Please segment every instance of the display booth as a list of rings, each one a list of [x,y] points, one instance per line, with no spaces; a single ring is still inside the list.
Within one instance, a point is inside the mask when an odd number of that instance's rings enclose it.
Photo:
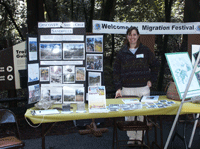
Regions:
[[[147,46],[154,52],[155,35],[170,34],[190,34],[188,40],[189,41],[188,46],[192,44],[200,44],[200,43],[197,39],[195,43],[190,38],[199,37],[200,29],[199,22],[185,23],[164,23],[159,22],[153,23],[141,22],[123,23],[93,20],[93,34],[87,35],[85,31],[85,22],[38,22],[38,36],[29,36],[27,44],[27,59],[28,81],[28,95],[29,93],[28,104],[35,103],[41,100],[50,100],[54,102],[54,104],[62,104],[62,105],[74,103],[78,104],[87,102],[88,86],[103,86],[103,44],[103,34],[126,34],[127,29],[132,26],[137,27],[141,34],[140,39],[143,44]],[[181,93],[181,95],[183,102],[186,96],[185,93]],[[190,53],[191,57],[197,60],[196,55]],[[176,114],[179,115],[180,111]],[[181,107],[183,103],[181,103]]]

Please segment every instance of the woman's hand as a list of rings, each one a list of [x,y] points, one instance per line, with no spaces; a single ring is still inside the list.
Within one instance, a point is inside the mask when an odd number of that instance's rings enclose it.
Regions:
[[[150,88],[152,85],[151,81],[148,81],[147,84],[148,87]]]
[[[121,89],[119,89],[116,91],[115,98],[120,97],[122,97],[121,93]]]

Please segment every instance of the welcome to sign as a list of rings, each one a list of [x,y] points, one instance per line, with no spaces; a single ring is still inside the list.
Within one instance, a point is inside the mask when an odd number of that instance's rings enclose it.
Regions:
[[[93,33],[117,34],[126,34],[127,29],[132,26],[137,27],[141,35],[142,34],[200,34],[200,22],[181,23],[174,23],[156,22],[113,22],[97,20],[93,20]]]

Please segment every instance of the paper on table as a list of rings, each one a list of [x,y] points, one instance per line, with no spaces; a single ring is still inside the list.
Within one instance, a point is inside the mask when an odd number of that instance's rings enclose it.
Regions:
[[[157,102],[159,98],[159,96],[143,96],[141,100],[141,102]]]
[[[122,101],[126,104],[139,102],[139,100],[137,99],[122,99]]]

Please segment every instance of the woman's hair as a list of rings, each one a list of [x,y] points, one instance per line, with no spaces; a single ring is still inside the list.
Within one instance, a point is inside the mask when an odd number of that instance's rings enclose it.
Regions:
[[[138,35],[140,34],[137,28],[138,27],[131,27],[127,29],[126,35],[132,34],[131,33],[131,31],[134,30],[136,31]]]
[[[124,43],[126,45],[127,43],[128,47],[130,47],[127,37],[127,35],[131,34],[132,30],[135,30],[136,31],[138,35],[140,35],[139,31],[137,27],[131,27],[127,29],[126,35],[126,39]],[[139,42],[139,39],[138,40]]]

